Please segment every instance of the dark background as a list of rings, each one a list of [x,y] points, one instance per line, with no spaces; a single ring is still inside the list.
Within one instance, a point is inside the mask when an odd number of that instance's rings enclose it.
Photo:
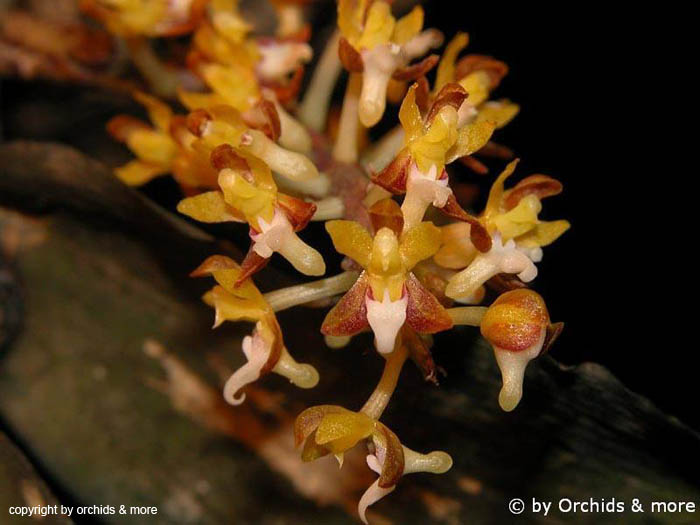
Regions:
[[[469,53],[489,54],[510,64],[510,72],[494,95],[513,99],[522,109],[514,121],[498,132],[497,141],[511,147],[521,159],[514,181],[536,172],[550,175],[564,182],[564,194],[544,201],[543,219],[568,218],[573,227],[546,251],[533,287],[545,297],[553,320],[566,322],[566,329],[552,350],[553,357],[569,365],[592,360],[609,367],[629,388],[646,395],[666,411],[697,427],[700,419],[687,397],[687,383],[694,375],[693,367],[681,365],[672,353],[679,349],[662,347],[650,336],[660,321],[655,311],[662,282],[642,281],[632,273],[638,269],[641,257],[653,258],[652,246],[638,246],[631,236],[649,219],[644,210],[630,211],[631,191],[640,180],[635,178],[630,164],[642,155],[631,141],[631,130],[636,124],[625,115],[631,109],[644,107],[640,97],[646,88],[632,80],[631,72],[642,51],[629,52],[630,31],[599,6],[588,5],[552,7],[543,5],[436,1],[426,3],[426,27],[439,27],[449,41],[459,29],[470,33]],[[3,79],[1,100],[3,138],[48,138],[69,143],[89,153],[105,136],[85,129],[97,130],[116,111],[91,90]],[[159,179],[144,190],[170,207],[178,198],[173,182]],[[483,195],[503,164],[490,162],[491,174],[482,177],[460,171],[461,180],[480,184]],[[316,8],[315,29],[334,23],[335,13],[333,3]],[[50,126],[36,129],[31,123],[37,115]],[[313,42],[316,48],[325,35],[318,30]],[[91,102],[87,114],[78,107],[87,99]],[[46,100],[45,113],[41,113],[37,100]],[[645,180],[648,174],[636,174]]]

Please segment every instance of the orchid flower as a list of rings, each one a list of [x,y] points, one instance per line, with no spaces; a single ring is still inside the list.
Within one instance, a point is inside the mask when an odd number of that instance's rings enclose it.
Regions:
[[[365,127],[371,127],[381,119],[386,105],[387,88],[392,78],[405,81],[415,79],[429,70],[437,63],[438,56],[432,55],[417,64],[409,66],[411,61],[422,56],[430,49],[442,45],[443,36],[438,30],[422,30],[424,14],[422,7],[417,6],[409,13],[397,21],[392,15],[390,3],[382,0],[338,0],[338,23],[342,36],[339,46],[340,60],[348,71],[362,74],[362,87],[359,99],[359,119]]]
[[[140,186],[159,176],[170,173],[187,194],[197,188],[209,188],[216,187],[216,172],[211,166],[207,155],[202,155],[191,146],[197,137],[190,133],[185,124],[185,117],[181,115],[174,115],[169,106],[156,98],[141,92],[134,92],[133,97],[147,109],[152,125],[130,116],[120,115],[111,119],[106,128],[113,137],[125,143],[130,150],[136,155],[137,159],[115,169],[115,175],[129,186]]]
[[[499,404],[504,411],[512,411],[521,400],[524,375],[527,363],[546,351],[563,328],[563,323],[551,324],[548,312],[543,298],[534,291],[527,289],[519,289],[507,292],[498,297],[486,312],[481,322],[481,333],[493,347],[496,359],[502,375],[503,385],[499,395]]]
[[[190,275],[194,277],[211,276],[219,283],[204,295],[203,300],[216,310],[214,329],[226,321],[250,321],[256,323],[252,334],[245,337],[242,342],[242,349],[248,362],[240,368],[229,378],[224,388],[224,398],[232,405],[242,404],[246,395],[235,396],[243,387],[255,381],[268,372],[273,372],[288,378],[292,383],[301,388],[312,388],[318,383],[319,375],[315,368],[308,364],[296,363],[284,345],[282,333],[273,310],[250,279],[241,280],[242,268],[230,258],[218,255],[209,257]]]
[[[249,224],[252,243],[248,253],[242,264],[240,283],[262,268],[274,252],[280,253],[299,271],[307,275],[322,275],[325,271],[325,264],[321,255],[298,237],[297,232],[305,227],[316,211],[316,205],[279,193],[269,168],[263,161],[244,151],[237,153],[233,147],[225,143],[212,150],[212,163],[219,170],[218,179],[219,189],[184,199],[178,204],[178,211],[202,222],[245,222]]]
[[[422,114],[427,114],[430,107],[440,95],[443,88],[452,83],[458,83],[467,94],[467,98],[458,108],[458,127],[489,122],[497,129],[504,126],[516,116],[520,107],[506,99],[494,101],[487,100],[491,93],[499,84],[508,71],[508,66],[503,62],[488,56],[478,55],[467,55],[457,61],[457,57],[468,42],[468,34],[458,33],[447,45],[437,68],[437,73],[432,92],[426,77],[417,78],[415,100]],[[370,150],[364,154],[362,162],[371,171],[383,170],[400,150],[407,131],[398,126],[390,131]],[[512,159],[512,152],[506,147],[488,141],[479,148],[479,153],[504,159]],[[488,172],[488,168],[473,157],[471,151],[458,159],[476,172],[484,174]],[[398,92],[397,102],[404,99],[405,87]]]
[[[364,269],[355,284],[328,314],[323,323],[321,330],[324,335],[337,336],[350,336],[369,328],[374,332],[376,348],[382,354],[392,353],[400,329],[406,324],[420,333],[434,333],[452,328],[452,321],[440,303],[421,283],[411,271],[417,263],[432,256],[440,245],[439,229],[431,223],[423,222],[406,231],[402,231],[403,225],[400,212],[381,224],[375,224],[376,233],[373,238],[368,231],[357,222],[341,220],[327,221],[326,226],[337,251],[351,258]]]
[[[533,175],[522,180],[510,190],[504,190],[505,180],[513,173],[518,161],[514,160],[508,165],[492,186],[485,210],[479,219],[492,236],[492,246],[487,252],[478,252],[470,239],[470,225],[446,227],[443,231],[444,244],[435,256],[435,261],[446,267],[463,270],[452,277],[448,283],[446,293],[449,297],[458,298],[471,295],[490,278],[501,273],[516,274],[521,281],[528,282],[536,277],[537,269],[534,263],[542,259],[542,247],[552,243],[570,227],[569,222],[564,220],[547,222],[538,220],[542,198],[559,194],[563,186],[556,180],[545,175]]]
[[[405,223],[403,228],[408,228],[420,221],[431,204],[449,216],[471,223],[475,244],[480,250],[487,250],[490,243],[488,236],[476,219],[463,210],[459,205],[449,185],[445,165],[454,160],[478,150],[488,141],[494,128],[494,123],[483,121],[461,125],[458,112],[465,102],[468,93],[459,85],[452,83],[445,85],[425,113],[421,111],[416,99],[418,84],[411,86],[400,108],[399,117],[405,131],[404,146],[393,161],[380,172],[372,176],[372,182],[395,194],[406,194],[402,207]]]
[[[433,91],[433,97],[446,85],[452,82],[458,82],[468,94],[468,98],[459,109],[459,120],[462,125],[480,122],[492,122],[497,130],[508,124],[519,112],[519,106],[507,99],[489,100],[490,94],[500,83],[502,79],[508,72],[508,66],[503,62],[491,57],[483,55],[469,54],[457,60],[458,55],[468,44],[468,34],[459,32],[448,44],[437,67],[437,73]],[[508,159],[512,154],[508,149],[490,142],[482,148],[481,153]],[[475,171],[483,174],[487,172],[488,168],[470,155],[462,156],[460,160]]]
[[[188,57],[189,66],[213,92],[203,93],[181,90],[179,94],[184,105],[192,110],[226,104],[235,107],[251,126],[258,120],[263,99],[273,103],[279,116],[281,130],[279,139],[282,145],[296,151],[309,152],[311,148],[311,139],[306,129],[284,109],[283,104],[294,98],[301,84],[303,69],[302,63],[310,61],[313,51],[307,43],[292,37],[282,39],[270,37],[253,38],[248,35],[252,28],[240,16],[236,0],[213,0],[208,11],[209,16],[200,24],[193,38],[193,48]]]
[[[397,435],[382,423],[362,412],[354,412],[336,405],[322,405],[308,408],[297,417],[294,427],[295,445],[299,448],[303,443],[302,460],[311,461],[332,453],[342,466],[343,454],[362,441],[367,443],[370,450],[366,458],[369,468],[379,474],[379,478],[368,488],[361,498],[358,507],[358,513],[363,522],[367,523],[366,512],[367,508],[394,490],[401,477],[405,474],[420,472],[428,472],[440,474],[448,471],[452,465],[452,458],[443,451],[435,451],[428,454],[420,454],[402,445]]]

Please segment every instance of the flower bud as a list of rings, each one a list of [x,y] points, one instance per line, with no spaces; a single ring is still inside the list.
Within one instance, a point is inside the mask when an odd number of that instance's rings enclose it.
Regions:
[[[496,359],[502,374],[503,386],[499,395],[499,404],[504,411],[512,411],[518,404],[522,396],[522,386],[525,369],[529,361],[538,356],[541,352],[550,322],[546,306],[542,297],[534,291],[527,289],[519,289],[507,292],[498,297],[485,314],[481,323],[481,334],[493,346]]]

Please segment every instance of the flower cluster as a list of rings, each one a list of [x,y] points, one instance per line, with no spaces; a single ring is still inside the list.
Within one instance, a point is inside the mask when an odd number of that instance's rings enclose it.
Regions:
[[[221,254],[208,258],[191,276],[212,276],[218,283],[202,299],[215,309],[215,327],[226,321],[255,323],[240,346],[248,362],[232,375],[225,387],[224,398],[233,405],[243,403],[245,386],[272,371],[304,389],[316,386],[320,376],[312,365],[297,363],[287,350],[275,312],[301,304],[333,305],[319,328],[329,346],[340,347],[370,331],[378,354],[385,361],[384,372],[368,401],[357,411],[334,405],[319,405],[303,411],[295,421],[295,438],[305,462],[331,454],[342,464],[345,451],[361,444],[367,447],[367,464],[379,477],[361,498],[358,511],[364,522],[367,507],[392,491],[403,474],[418,472],[446,473],[453,461],[445,452],[418,453],[408,448],[380,421],[406,361],[413,361],[426,379],[438,383],[432,353],[433,335],[463,325],[476,326],[491,344],[502,374],[501,407],[510,412],[520,403],[525,366],[548,349],[564,325],[551,322],[543,298],[527,286],[536,276],[542,250],[570,228],[567,220],[541,221],[542,199],[561,193],[562,183],[546,175],[531,175],[506,188],[519,160],[512,160],[493,183],[484,210],[478,214],[465,211],[451,185],[447,166],[458,159],[481,174],[487,171],[474,154],[509,158],[508,149],[491,142],[492,134],[516,116],[519,106],[507,100],[489,100],[508,69],[502,61],[484,55],[459,56],[469,38],[460,32],[447,45],[442,56],[424,54],[442,45],[443,35],[435,29],[423,29],[423,9],[419,6],[397,20],[384,0],[338,0],[338,29],[318,63],[303,101],[296,104],[304,63],[311,59],[308,24],[304,23],[303,2],[276,2],[280,22],[275,36],[255,36],[233,0],[138,2],[91,0],[85,6],[115,34],[148,43],[147,37],[191,33],[190,46],[178,83],[168,94],[177,97],[188,112],[176,115],[167,103],[139,91],[133,97],[147,109],[151,124],[126,115],[114,117],[107,129],[138,157],[114,172],[127,184],[139,186],[160,175],[171,174],[184,192],[177,211],[203,223],[247,223],[251,244],[241,263]],[[262,294],[252,280],[276,251],[304,275],[321,276],[327,272],[323,255],[298,235],[311,220],[323,221],[336,251],[345,257],[338,275]],[[399,126],[361,152],[357,135],[383,118],[390,102],[400,100]],[[334,85],[344,67],[350,74],[333,144],[326,119]],[[438,66],[432,89],[424,74]],[[146,80],[159,72],[153,63]]]

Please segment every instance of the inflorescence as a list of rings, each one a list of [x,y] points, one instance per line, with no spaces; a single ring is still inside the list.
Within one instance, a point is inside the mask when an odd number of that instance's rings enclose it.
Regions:
[[[224,387],[225,400],[235,406],[245,401],[244,387],[271,372],[283,375],[299,388],[313,388],[320,378],[313,365],[296,363],[286,346],[276,312],[301,304],[333,304],[320,329],[328,345],[338,349],[362,332],[373,332],[375,349],[385,360],[385,369],[374,392],[358,412],[331,404],[306,408],[296,419],[293,436],[305,462],[333,453],[342,466],[344,453],[360,443],[367,445],[367,465],[379,476],[360,499],[358,510],[364,522],[367,507],[392,491],[403,474],[418,472],[444,473],[453,463],[447,452],[418,453],[406,447],[380,420],[396,386],[404,362],[414,360],[426,379],[438,383],[431,353],[432,335],[462,325],[478,327],[492,346],[504,380],[498,403],[511,412],[521,400],[524,372],[528,362],[547,350],[563,326],[551,323],[543,298],[524,285],[535,278],[543,249],[570,228],[566,220],[540,221],[542,199],[562,192],[562,183],[546,175],[531,175],[505,188],[519,161],[513,159],[493,183],[483,212],[471,215],[459,203],[449,180],[447,165],[458,160],[480,174],[488,170],[475,154],[507,159],[510,150],[491,141],[492,135],[517,115],[519,107],[508,100],[491,100],[491,94],[509,70],[505,63],[483,54],[459,56],[468,43],[468,35],[458,32],[440,55],[428,53],[444,45],[441,31],[423,28],[424,11],[419,5],[397,20],[387,0],[338,0],[338,27],[320,58],[304,96],[297,102],[305,65],[312,58],[303,0],[274,0],[279,20],[275,36],[256,36],[234,0],[83,0],[83,8],[126,43],[130,56],[154,95],[138,92],[133,97],[148,110],[150,124],[123,114],[108,122],[109,133],[127,145],[136,158],[114,172],[128,185],[136,186],[170,173],[185,194],[177,211],[204,223],[238,222],[249,226],[250,248],[240,263],[222,255],[211,255],[191,276],[215,278],[216,284],[202,299],[215,310],[215,327],[226,321],[250,321],[255,327],[241,344],[247,363],[232,375]],[[262,294],[255,285],[254,276],[277,252],[304,275],[320,276],[327,273],[323,255],[297,235],[310,221],[323,221],[336,250],[345,257],[339,275]],[[190,46],[183,65],[164,64],[152,46],[151,37],[178,37],[191,33]],[[376,125],[392,103],[399,103],[399,125],[369,147],[363,129]],[[340,118],[329,118],[332,92],[344,68],[349,73]],[[189,112],[177,115],[162,98],[176,98]],[[479,305],[486,297],[486,288],[502,293],[488,307]],[[425,75],[436,67],[432,88]]]

